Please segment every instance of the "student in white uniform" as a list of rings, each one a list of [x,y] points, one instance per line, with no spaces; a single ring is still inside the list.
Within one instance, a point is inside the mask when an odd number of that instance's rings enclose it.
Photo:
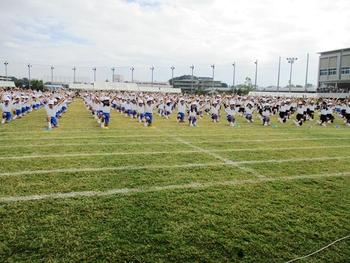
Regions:
[[[7,96],[5,96],[3,100],[3,103],[0,104],[0,106],[2,113],[2,119],[1,123],[3,124],[8,123],[12,120],[12,115],[13,107],[11,101],[11,99]]]
[[[247,121],[248,122],[252,123],[254,121],[253,118],[253,114],[254,110],[253,105],[251,102],[248,102],[245,107],[244,113],[245,115],[245,117]]]
[[[296,110],[296,120],[294,121],[295,125],[299,127],[302,126],[304,120],[305,108],[302,102],[299,102]]]
[[[219,101],[215,100],[212,105],[210,110],[211,116],[212,121],[216,123],[217,122],[219,121],[219,117],[220,105]]]
[[[197,108],[197,104],[196,102],[192,102],[190,106],[189,113],[189,119],[188,117],[189,122],[189,126],[192,127],[194,126],[195,128],[197,125],[197,113],[198,115]]]
[[[151,126],[153,122],[153,112],[155,105],[152,97],[150,97],[146,99],[145,110],[145,120],[144,127]]]
[[[227,115],[227,121],[228,121],[230,126],[235,126],[235,121],[236,123],[235,116],[236,114],[235,103],[232,99],[229,103],[229,104],[225,109],[225,111]]]
[[[270,117],[272,112],[271,108],[267,103],[264,107],[263,111],[262,112],[262,117],[263,125],[266,126],[270,125]]]
[[[47,123],[48,127],[46,128],[51,129],[57,127],[58,127],[58,121],[56,115],[57,110],[55,106],[54,105],[54,100],[49,100],[46,106],[45,107],[46,112],[47,116]]]
[[[178,105],[177,104],[178,112],[177,117],[177,121],[183,123],[185,119],[185,115],[187,108],[185,101],[183,98],[180,98]]]
[[[145,116],[145,106],[143,100],[139,99],[138,101],[137,110],[137,114],[138,120],[141,124],[144,120]]]
[[[110,117],[111,109],[110,98],[108,97],[103,97],[101,100],[102,106],[101,111],[102,109],[102,115],[101,128],[109,129]]]
[[[286,105],[287,104],[283,101],[282,101],[280,106],[279,109],[279,122],[282,123],[286,123],[288,116],[288,112],[290,108],[290,106]]]
[[[328,121],[327,117],[328,111],[327,105],[324,101],[321,106],[320,113],[320,119],[319,124],[323,126],[326,126],[327,121]]]

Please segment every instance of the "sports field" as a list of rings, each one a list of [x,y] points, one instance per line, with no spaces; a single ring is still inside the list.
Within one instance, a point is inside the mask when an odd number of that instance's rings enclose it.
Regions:
[[[109,130],[100,129],[81,101],[76,99],[63,117],[57,130],[45,131],[45,110],[41,109],[0,128],[0,262],[59,262],[80,261],[143,262],[284,262],[310,253],[350,233],[350,130],[337,118],[338,126],[320,127],[310,121],[298,129],[292,122],[282,125],[273,118],[273,127],[263,127],[256,117],[256,123],[249,124],[239,117],[237,128],[229,127],[223,117],[220,123],[212,124],[207,116],[198,122],[199,127],[190,128],[185,124],[177,124],[175,113],[169,121],[157,116],[153,127],[146,127],[113,111]],[[301,262],[350,262],[350,239],[345,239]]]

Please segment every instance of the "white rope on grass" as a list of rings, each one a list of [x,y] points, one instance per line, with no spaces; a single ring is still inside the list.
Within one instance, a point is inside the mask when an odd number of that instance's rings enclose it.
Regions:
[[[296,261],[304,259],[314,255],[324,250],[333,245],[334,245],[334,244],[346,239],[350,238],[350,235],[347,235],[347,236],[340,238],[325,246],[311,253],[304,256],[299,257],[288,261],[284,263],[289,263],[296,262]]]

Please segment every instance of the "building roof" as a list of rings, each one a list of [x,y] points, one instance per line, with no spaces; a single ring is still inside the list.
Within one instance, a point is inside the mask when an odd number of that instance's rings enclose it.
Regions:
[[[317,53],[322,55],[323,54],[338,52],[345,51],[350,51],[350,48],[342,48],[344,49],[339,49],[327,51],[319,52]]]

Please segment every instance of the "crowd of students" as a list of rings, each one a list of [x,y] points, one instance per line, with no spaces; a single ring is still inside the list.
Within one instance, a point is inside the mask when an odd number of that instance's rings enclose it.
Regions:
[[[297,126],[301,126],[307,121],[313,121],[318,117],[318,124],[324,126],[333,122],[338,115],[344,121],[345,125],[350,126],[350,100],[326,99],[299,99],[276,97],[256,97],[228,95],[215,95],[211,96],[199,95],[167,94],[124,92],[113,93],[99,92],[86,92],[81,94],[85,102],[86,106],[99,123],[102,128],[108,128],[110,120],[110,114],[112,109],[132,119],[136,119],[145,126],[151,126],[154,120],[154,114],[158,114],[162,118],[169,119],[170,116],[175,115],[178,122],[183,123],[187,121],[189,126],[196,126],[199,120],[206,115],[215,123],[221,121],[224,114],[228,125],[233,126],[237,124],[236,118],[239,116],[243,117],[248,123],[253,123],[257,117],[265,127],[271,124],[271,118],[274,114],[278,117],[278,121],[283,124],[291,121]]]
[[[0,90],[0,110],[2,113],[2,117],[1,124],[5,124],[21,118],[32,112],[44,107],[46,112],[47,129],[51,129],[59,126],[59,119],[66,111],[70,102],[71,102],[74,95],[74,92],[65,91],[61,90],[52,92],[42,92],[38,91],[17,89],[11,90]]]
[[[47,128],[51,129],[59,126],[59,120],[66,111],[74,96],[79,96],[83,98],[86,105],[102,128],[108,128],[112,109],[129,118],[138,120],[143,126],[151,126],[154,120],[154,114],[158,114],[162,118],[168,119],[174,114],[179,123],[187,122],[189,126],[196,126],[199,120],[207,116],[215,123],[220,121],[224,118],[228,125],[233,126],[237,125],[237,116],[242,116],[249,124],[257,120],[264,126],[271,125],[271,117],[276,115],[279,122],[283,124],[291,121],[297,126],[301,126],[307,121],[317,121],[319,125],[325,126],[329,123],[333,123],[336,118],[342,118],[346,126],[350,126],[350,100],[328,99],[301,99],[263,96],[259,97],[228,95],[196,95],[124,92],[85,92],[78,94],[74,92],[65,90],[42,92],[27,90],[15,89],[10,91],[0,90],[0,109],[2,113],[1,125],[23,117],[33,111],[45,107],[46,114]]]

